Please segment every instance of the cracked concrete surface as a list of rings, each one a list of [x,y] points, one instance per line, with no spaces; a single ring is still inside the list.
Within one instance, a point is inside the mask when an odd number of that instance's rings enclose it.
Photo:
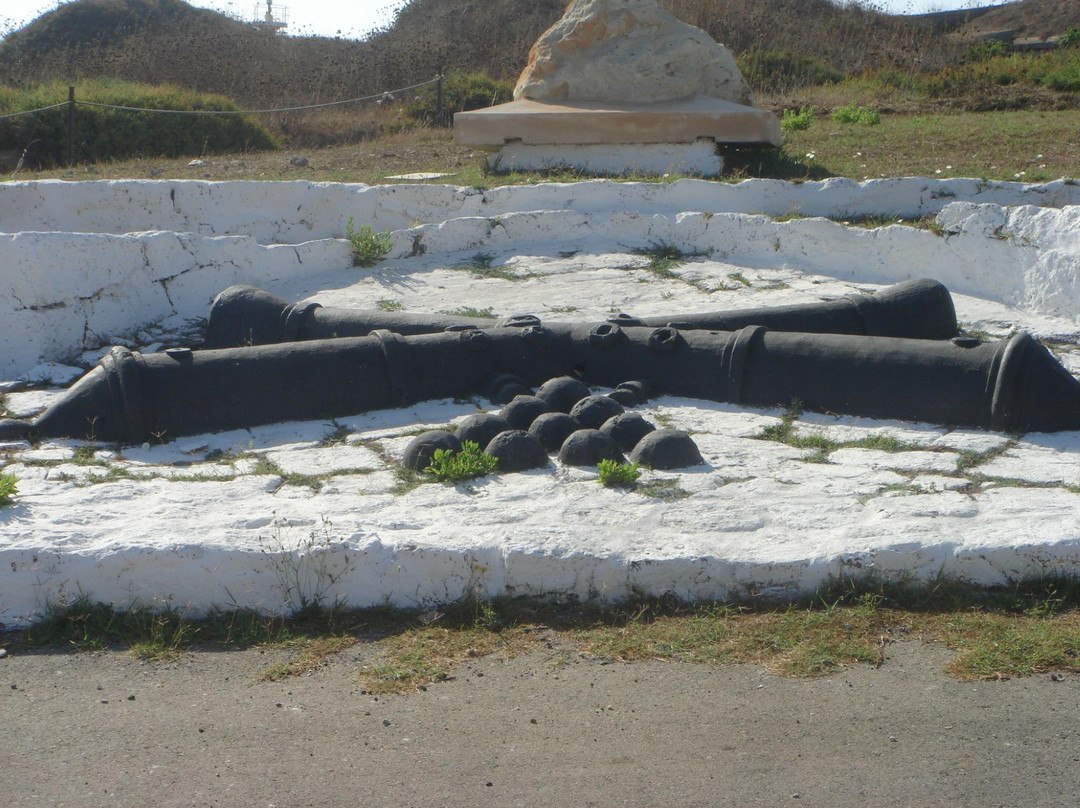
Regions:
[[[649,473],[637,493],[603,489],[592,471],[558,466],[464,484],[404,486],[393,466],[415,429],[446,424],[489,406],[485,401],[439,401],[323,423],[292,423],[122,448],[64,441],[0,447],[0,470],[20,480],[16,504],[0,510],[0,622],[24,622],[49,603],[84,593],[113,603],[167,603],[196,612],[227,603],[271,610],[294,607],[298,596],[408,605],[456,598],[478,587],[487,594],[555,592],[614,599],[636,590],[709,598],[804,591],[843,573],[930,578],[942,572],[993,585],[1027,575],[1077,571],[1080,560],[1080,438],[1077,433],[1015,436],[803,413],[794,430],[827,441],[813,451],[760,437],[785,414],[668,397],[640,408],[645,417],[691,431],[707,463],[689,470]],[[1072,374],[1080,373],[1080,262],[1073,185],[911,180],[884,184],[755,182],[731,186],[685,181],[661,187],[599,182],[478,192],[437,186],[379,188],[253,183],[29,183],[0,186],[0,206],[28,232],[0,234],[0,280],[23,301],[0,318],[0,376],[42,378],[61,372],[49,359],[92,365],[111,341],[155,349],[195,338],[189,321],[205,315],[211,296],[234,282],[254,283],[286,298],[369,308],[391,305],[414,311],[489,310],[502,315],[526,311],[554,320],[602,319],[617,311],[646,314],[807,302],[916,277],[937,277],[951,287],[965,329],[998,338],[1020,327],[1046,339]],[[868,230],[823,219],[772,220],[760,211],[878,213],[886,207],[936,211],[943,236],[905,225]],[[364,203],[358,222],[394,228],[392,255],[370,270],[353,269],[347,242],[330,237]],[[282,591],[268,558],[275,552],[296,560],[319,556],[335,572],[332,583],[313,576],[302,593]],[[689,256],[665,278],[650,271],[644,251],[659,243],[675,245]],[[7,393],[2,404],[12,414],[34,413],[56,393],[32,390]],[[480,253],[502,277],[484,277],[465,268]],[[54,230],[65,217],[101,232],[80,235]],[[79,307],[29,309],[88,296]],[[1064,207],[1033,207],[1033,198]]]

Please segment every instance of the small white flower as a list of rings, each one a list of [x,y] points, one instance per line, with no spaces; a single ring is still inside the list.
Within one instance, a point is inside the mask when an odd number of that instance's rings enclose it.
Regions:
[[[952,170],[952,166],[950,165],[945,166],[946,170]]]
[[[1038,154],[1036,159],[1041,159],[1045,156],[1042,154]]]
[[[941,174],[942,172],[942,170],[940,169],[936,169],[935,172],[935,174]]]
[[[816,155],[812,152],[805,154],[806,159],[814,159]]]

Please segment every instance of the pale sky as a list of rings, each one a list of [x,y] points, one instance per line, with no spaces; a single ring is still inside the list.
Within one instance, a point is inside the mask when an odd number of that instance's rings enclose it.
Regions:
[[[287,33],[297,36],[341,36],[345,38],[361,38],[373,30],[387,26],[393,20],[394,12],[404,4],[406,0],[291,0],[278,0],[274,4],[276,13],[286,12],[288,22]],[[25,24],[42,14],[72,0],[0,0],[0,36]],[[868,4],[892,13],[920,13],[993,4],[993,0],[870,0]],[[189,0],[190,5],[222,11],[246,20],[254,19],[258,7],[260,19],[266,12],[265,0]]]

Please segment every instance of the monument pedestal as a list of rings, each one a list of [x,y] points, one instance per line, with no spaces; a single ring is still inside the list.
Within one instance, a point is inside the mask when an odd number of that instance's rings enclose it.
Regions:
[[[716,144],[780,146],[780,130],[778,118],[766,110],[706,96],[690,97],[644,104],[586,101],[555,103],[523,99],[488,108],[455,114],[453,135],[458,143],[498,152],[489,158],[489,164],[496,168],[534,170],[566,166],[599,173],[685,173],[711,177],[720,173],[723,161],[716,152]]]
[[[721,176],[723,159],[718,152],[715,142],[710,139],[701,139],[692,144],[663,143],[642,145],[610,144],[527,145],[517,141],[511,142],[487,156],[488,167],[495,171],[534,171],[568,169],[601,176],[615,176],[633,174],[655,175],[678,174],[709,178]]]

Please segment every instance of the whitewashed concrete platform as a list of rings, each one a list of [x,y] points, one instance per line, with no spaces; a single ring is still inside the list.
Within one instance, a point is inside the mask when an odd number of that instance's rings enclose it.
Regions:
[[[812,415],[799,418],[799,431],[826,432],[835,443],[820,453],[757,438],[782,413],[665,397],[641,409],[648,418],[692,431],[707,463],[699,468],[645,475],[643,491],[606,490],[591,471],[557,467],[452,485],[401,486],[392,466],[413,432],[482,410],[486,401],[436,402],[325,423],[288,424],[126,448],[64,442],[0,447],[0,472],[18,477],[19,498],[0,512],[0,623],[31,621],[47,605],[83,595],[118,604],[170,605],[194,613],[237,606],[281,611],[311,600],[422,605],[472,594],[545,594],[616,599],[640,591],[703,599],[806,592],[835,576],[868,574],[929,579],[943,573],[990,585],[1033,575],[1080,572],[1080,433],[1016,436]],[[234,282],[254,283],[285,297],[342,305],[446,311],[532,312],[550,320],[599,320],[614,312],[671,313],[810,301],[917,277],[938,277],[955,291],[959,317],[969,329],[1000,336],[1020,327],[1047,339],[1068,368],[1080,374],[1080,244],[1075,184],[1030,185],[910,179],[873,182],[628,185],[600,182],[479,192],[450,187],[163,182],[0,185],[0,284],[0,379],[60,377],[67,366],[94,361],[107,342],[124,341],[152,350],[190,338],[191,319],[204,316],[212,295]],[[392,255],[373,269],[354,269],[341,234],[349,216],[392,232]],[[694,254],[670,278],[657,277],[640,251],[664,243]],[[869,230],[842,221],[864,215],[913,214],[938,216],[931,230],[897,225]],[[2,403],[13,414],[33,413],[56,391],[8,392]],[[798,210],[829,213],[841,220],[772,218]],[[858,441],[882,434],[897,439],[889,452]],[[497,278],[468,267],[498,267]]]

